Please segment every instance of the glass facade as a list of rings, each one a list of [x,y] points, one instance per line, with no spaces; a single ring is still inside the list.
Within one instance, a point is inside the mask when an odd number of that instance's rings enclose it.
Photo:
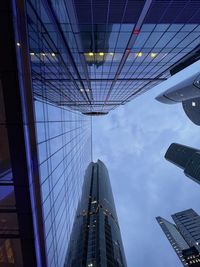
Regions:
[[[200,184],[200,153],[199,151],[195,153],[190,159],[184,171],[185,175],[189,177],[195,181],[196,182]]]
[[[85,114],[94,115],[106,114],[114,108],[131,100],[135,97],[148,90],[169,77],[171,68],[178,62],[193,51],[199,45],[200,27],[200,8],[197,2],[193,1],[148,1],[148,4],[143,1],[96,1],[91,3],[87,1],[50,1],[28,0],[27,8],[30,54],[32,65],[33,89],[36,98],[45,99],[54,104],[68,106]],[[101,9],[101,16],[98,15]],[[188,10],[187,15],[184,10]]]
[[[63,266],[75,213],[80,195],[84,173],[86,166],[91,159],[90,119],[76,112],[69,111],[64,107],[59,108],[44,102],[35,101],[36,118],[34,123],[37,131],[37,147],[39,160],[38,164],[40,176],[39,179],[39,190],[41,194],[41,203],[38,204],[42,206],[45,245],[46,249],[47,261],[47,266]],[[10,156],[7,132],[7,125],[5,122],[5,118],[1,117],[1,124],[0,128],[1,132],[0,144],[1,148],[0,169],[0,247],[0,267],[11,266],[27,266],[23,264],[18,219],[20,211],[16,207],[15,194],[18,189],[14,186],[13,179],[12,166]],[[1,97],[1,108],[3,108],[3,102]],[[4,115],[3,111],[0,116]]]
[[[161,217],[156,218],[160,226],[171,244],[171,245],[178,256],[183,266],[191,266],[193,267],[200,266],[200,217],[194,210],[190,209],[172,215],[173,221],[174,219],[175,224],[169,222]]]
[[[186,146],[179,144],[175,143],[171,144],[167,151],[165,155],[165,158],[176,165],[184,170],[185,175],[192,179],[193,180],[198,183],[200,183],[200,153],[197,149]]]
[[[91,119],[83,115],[102,115],[127,102],[169,77],[171,67],[188,54],[199,44],[199,33],[200,7],[196,1],[90,1],[74,0],[26,0],[16,1],[8,0],[0,2],[0,35],[4,37],[1,41],[0,92],[0,131],[0,143],[1,147],[0,158],[0,265],[55,267],[63,266],[65,258],[76,208],[81,192],[85,168],[91,160]],[[109,266],[115,265],[126,266],[122,244],[114,209],[114,203],[110,200],[111,206],[102,199],[101,220],[104,220],[102,231],[106,232],[105,248],[102,252],[102,261]]]
[[[200,217],[194,210],[190,209],[177,213],[173,215],[172,216],[173,219],[182,235],[185,235],[185,239],[190,245],[194,244],[198,246],[198,250],[200,251]]]
[[[112,192],[111,185],[109,179],[108,172],[104,164],[99,159],[97,163],[90,163],[86,171],[84,183],[82,191],[82,196],[77,209],[76,215],[65,264],[66,267],[109,267],[120,267],[118,266],[126,267],[126,261],[116,212]]]
[[[173,243],[173,247],[178,255],[179,256],[183,255],[182,254],[181,251],[185,249],[188,249],[189,247],[187,243],[182,236],[176,226],[176,225],[166,220],[161,217],[158,217],[156,218],[162,229],[169,240],[172,245]]]
[[[171,162],[175,164],[179,167],[183,169],[185,169],[186,165],[187,165],[189,160],[197,151],[196,149],[186,146],[175,143],[172,143],[168,149],[165,155],[165,158]]]
[[[52,84],[52,87],[47,85],[45,79],[50,75],[56,79],[61,73],[54,54],[58,55],[56,48],[50,41],[44,29],[44,25],[49,26],[41,1],[29,1],[23,2],[5,1],[0,4],[0,34],[7,37],[1,43],[3,52],[0,73],[0,194],[0,266],[4,267],[11,266],[21,267],[25,266],[42,267],[48,266],[57,267],[63,266],[66,254],[77,205],[80,198],[84,172],[91,159],[91,118],[83,115],[79,112],[71,109],[69,105],[62,105],[61,101],[65,98],[63,91]],[[72,63],[69,63],[69,55],[63,55],[68,68],[72,68]],[[73,97],[77,98],[76,91],[70,92],[69,88],[64,87],[75,101]],[[55,60],[50,67],[49,61],[55,57]],[[38,52],[34,51],[34,56],[32,51],[34,44]],[[49,95],[53,95],[54,101],[49,100]],[[42,96],[38,96],[37,89]],[[54,44],[58,46],[59,40]],[[52,51],[48,55],[47,51]],[[40,14],[43,20],[40,20]]]
[[[91,159],[90,119],[77,112],[68,110],[64,107],[55,106],[43,101],[35,101],[35,107],[36,117],[35,124],[37,131],[37,145],[39,160],[40,181],[44,222],[46,247],[48,262],[48,266],[62,266],[66,255],[66,251],[73,222],[74,216],[80,195],[84,172],[86,166]]]

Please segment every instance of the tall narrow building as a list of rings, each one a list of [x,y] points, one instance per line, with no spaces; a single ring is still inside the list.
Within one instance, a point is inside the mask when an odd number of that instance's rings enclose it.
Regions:
[[[184,170],[185,175],[192,179],[193,180],[198,183],[200,183],[200,150],[179,144],[175,143],[172,143],[168,149],[165,155],[165,158],[179,167]]]
[[[110,182],[108,172],[105,165],[99,159],[96,163],[91,162],[86,171],[84,183],[82,191],[82,196],[79,203],[74,224],[69,247],[65,264],[65,267],[121,267],[125,267],[127,266],[122,242],[113,196]]]
[[[178,256],[183,266],[190,266],[195,267],[200,266],[200,217],[193,209],[189,209],[184,211],[176,213],[172,215],[173,221],[174,219],[175,224],[172,223],[166,220],[161,217],[156,218],[160,226],[171,244],[171,245]]]
[[[45,95],[53,91],[49,88],[45,89],[44,83],[40,83],[40,93],[45,97],[38,99],[33,95],[32,78],[30,66],[30,56],[28,46],[28,41],[26,20],[27,12],[33,16],[29,19],[32,29],[40,25],[33,24],[36,18],[32,12],[33,5],[40,5],[42,1],[9,1],[0,1],[0,34],[3,38],[0,43],[2,54],[0,68],[0,267],[7,267],[63,267],[65,259],[74,217],[81,192],[85,170],[91,160],[91,122],[90,118],[68,108],[48,101]],[[63,93],[55,89],[57,99],[63,100]],[[34,72],[42,71],[42,67],[35,63]],[[31,42],[40,42],[35,35]],[[53,70],[58,74],[58,68]],[[30,7],[30,2],[34,4]]]

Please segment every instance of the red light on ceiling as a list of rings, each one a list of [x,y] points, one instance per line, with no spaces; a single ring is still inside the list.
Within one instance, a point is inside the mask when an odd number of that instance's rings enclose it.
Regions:
[[[134,35],[138,35],[140,32],[140,30],[138,29],[134,29],[133,32]]]

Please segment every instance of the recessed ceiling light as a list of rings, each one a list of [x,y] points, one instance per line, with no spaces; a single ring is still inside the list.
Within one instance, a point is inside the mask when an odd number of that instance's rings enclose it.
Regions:
[[[154,58],[157,56],[157,53],[151,53],[151,57]]]
[[[143,53],[142,55],[142,52],[139,52],[135,54],[139,57],[142,57]]]

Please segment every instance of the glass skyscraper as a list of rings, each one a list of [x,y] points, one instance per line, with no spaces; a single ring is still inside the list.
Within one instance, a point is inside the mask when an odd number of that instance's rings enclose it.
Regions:
[[[96,163],[91,162],[86,171],[82,194],[78,207],[68,250],[65,267],[121,267],[127,267],[126,262],[117,216],[110,182],[108,172],[105,165],[99,159]]]
[[[175,224],[172,223],[166,220],[161,217],[156,218],[159,224],[174,250],[178,256],[183,266],[190,266],[195,267],[200,266],[200,217],[193,209],[189,209],[184,211],[176,213],[172,215],[173,221],[174,219]]]
[[[48,66],[39,60],[31,64],[31,55],[28,48],[30,42],[46,42],[44,29],[38,28],[38,34],[44,38],[35,35],[29,36],[27,30],[31,31],[30,27],[37,27],[31,21],[37,18],[39,14],[32,14],[28,1],[26,7],[22,1],[0,1],[0,33],[2,37],[1,46],[2,53],[0,75],[0,266],[5,267],[11,266],[22,267],[43,267],[47,266],[58,267],[63,266],[75,214],[81,191],[85,169],[91,161],[91,122],[90,118],[66,106],[50,101],[47,95],[52,92],[51,88],[46,87],[45,82],[40,80],[40,91],[42,98],[37,97],[34,93],[37,81],[36,72],[42,74],[44,69],[48,73]],[[54,87],[55,99],[60,100],[64,99],[63,93]],[[55,64],[54,72],[55,76],[59,74],[58,66]]]
[[[120,105],[124,105],[135,97],[141,94],[170,77],[170,71],[186,57],[193,55],[200,43],[199,39],[200,33],[200,7],[198,1],[161,1],[157,0],[147,1],[110,1],[62,0],[58,1],[52,0],[26,0],[29,47],[29,51],[32,69],[32,81],[34,96],[38,99],[45,99],[57,105],[67,106],[88,115],[97,115],[106,114]]]
[[[185,113],[190,120],[197,125],[200,125],[199,110],[200,112],[200,70],[199,72],[200,62],[199,60],[200,56],[200,47],[194,52],[195,56],[193,54],[188,57],[188,60],[181,62],[176,66],[171,71],[173,77],[172,77],[163,84],[165,91],[158,95],[156,98],[159,102],[167,104],[173,104],[182,103],[182,106]]]
[[[168,149],[165,155],[166,159],[179,167],[184,170],[184,174],[193,180],[198,183],[200,183],[200,150],[183,145],[174,143],[172,143]]]
[[[74,217],[81,192],[85,168],[91,160],[91,118],[83,115],[98,115],[105,114],[117,107],[126,103],[169,77],[171,68],[177,63],[196,51],[199,41],[200,25],[200,7],[197,1],[123,1],[49,0],[8,0],[0,2],[0,34],[1,38],[0,93],[0,248],[0,265],[55,267],[63,266],[65,259]]]

